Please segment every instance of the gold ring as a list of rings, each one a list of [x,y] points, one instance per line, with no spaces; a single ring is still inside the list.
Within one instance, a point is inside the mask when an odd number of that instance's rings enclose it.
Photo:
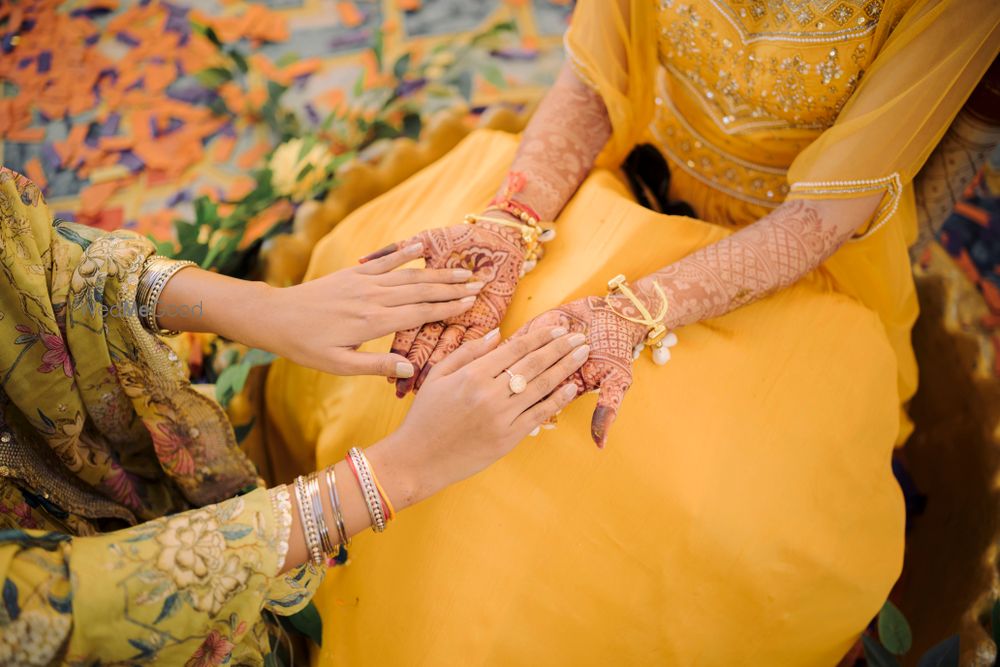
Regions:
[[[513,394],[519,394],[525,391],[527,384],[526,378],[519,374],[513,374],[510,370],[506,369],[504,371],[509,377],[508,387]]]

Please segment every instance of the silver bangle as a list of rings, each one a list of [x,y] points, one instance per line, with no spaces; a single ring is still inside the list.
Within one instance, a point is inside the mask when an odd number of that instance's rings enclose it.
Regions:
[[[349,451],[349,455],[359,480],[371,520],[373,529],[377,532],[385,531],[385,518],[378,491],[372,478],[370,469],[360,449],[354,446]]]
[[[341,545],[345,548],[349,547],[351,543],[350,538],[347,533],[338,491],[336,484],[336,477],[334,468],[331,464],[325,471],[329,498],[333,512],[335,522]]]
[[[310,494],[314,523],[317,525],[321,548],[323,552],[324,558],[327,561],[336,555],[338,547],[331,541],[323,510],[318,473],[314,472],[307,477],[307,488]]]
[[[153,333],[160,335],[175,335],[179,332],[159,328],[156,315],[157,304],[162,292],[170,278],[179,271],[190,266],[199,266],[195,263],[187,260],[174,260],[158,255],[153,255],[146,260],[140,273],[136,294],[136,303],[139,308],[141,322],[144,328]]]
[[[304,477],[300,476],[295,479],[294,485],[296,498],[304,535],[311,562],[318,567],[323,567],[323,559],[317,527],[314,523],[312,513],[306,508],[309,501]]]

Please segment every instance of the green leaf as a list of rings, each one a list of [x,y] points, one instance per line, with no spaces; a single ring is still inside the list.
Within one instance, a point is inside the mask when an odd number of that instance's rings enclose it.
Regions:
[[[221,97],[215,97],[209,102],[208,106],[213,115],[218,116],[233,115],[231,111]]]
[[[222,47],[222,43],[213,28],[192,21],[191,25],[194,30],[204,36],[217,47]]]
[[[234,62],[239,71],[245,74],[250,70],[246,59],[243,54],[234,48],[228,51],[228,53]]]
[[[953,635],[937,644],[926,652],[920,659],[918,663],[918,667],[958,667],[959,663],[960,650],[960,643],[958,635]]]
[[[277,358],[276,354],[255,348],[249,350],[244,357],[242,362],[251,366],[267,365]]]
[[[401,80],[410,67],[412,57],[411,53],[405,53],[396,60],[393,66],[393,74],[396,80]]]
[[[419,138],[422,126],[422,121],[420,115],[416,113],[407,113],[403,119],[402,134],[407,137],[411,138],[415,140]]]
[[[295,52],[290,52],[282,55],[275,63],[276,67],[282,68],[286,67],[298,61],[300,58],[299,54]]]
[[[911,630],[903,614],[891,601],[887,600],[879,613],[877,623],[879,639],[884,647],[890,652],[896,655],[904,655],[912,646],[912,635]]]
[[[364,91],[364,86],[365,74],[363,70],[359,76],[356,80],[352,90],[352,93],[355,98],[361,97]]]
[[[319,139],[313,134],[308,134],[300,138],[303,140],[296,160],[301,161],[316,145]]]
[[[485,63],[480,68],[480,74],[490,83],[498,88],[502,89],[507,87],[507,82],[499,68],[494,63]]]
[[[384,121],[385,120],[377,119],[372,126],[372,131],[376,139],[391,139],[399,137],[401,133],[399,129]]]
[[[455,85],[464,99],[468,102],[471,102],[473,87],[473,79],[472,74],[468,71],[462,71],[455,82]]]
[[[307,606],[295,614],[286,617],[293,627],[311,639],[317,646],[321,646],[322,642],[322,620],[314,603],[310,602]]]
[[[508,32],[517,33],[517,23],[513,20],[497,23],[487,30],[473,37],[470,43],[474,46],[479,44],[480,42],[488,40],[498,36],[503,33]]]
[[[202,195],[195,199],[194,204],[196,225],[205,224],[215,226],[219,220],[217,205],[210,199],[206,196]]]
[[[233,396],[241,392],[245,385],[251,368],[249,364],[239,363],[230,366],[224,369],[217,379],[216,384],[216,399],[223,407],[227,407]]]
[[[866,659],[870,667],[899,667],[899,664],[895,657],[888,651],[876,640],[867,635],[863,635],[862,640]]]
[[[229,81],[234,77],[230,70],[220,67],[211,67],[196,73],[195,77],[197,81],[207,88],[212,89],[216,89],[222,84]]]
[[[377,70],[381,72],[383,68],[384,48],[384,34],[380,27],[374,31],[373,38],[372,50],[375,58]]]

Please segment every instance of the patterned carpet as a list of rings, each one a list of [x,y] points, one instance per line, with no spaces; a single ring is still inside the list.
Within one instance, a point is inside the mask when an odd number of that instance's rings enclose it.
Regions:
[[[387,68],[406,52],[415,60],[434,56],[436,47],[502,22],[512,21],[517,31],[468,84],[471,108],[502,100],[519,101],[531,98],[552,80],[560,60],[559,42],[572,8],[567,0],[264,0],[17,0],[0,3],[0,164],[29,175],[40,184],[57,215],[106,228],[130,228],[162,238],[169,235],[173,218],[192,219],[192,201],[199,193],[230,200],[252,184],[247,171],[260,165],[274,144],[257,112],[267,102],[267,79],[289,86],[282,102],[295,110],[306,124],[317,123],[330,112],[350,106],[365,89],[385,82]],[[212,80],[212,68],[218,67],[219,51],[197,26],[210,26],[222,42],[243,53],[251,68],[244,91]],[[219,97],[234,114],[221,117],[214,106]],[[380,42],[384,66],[379,69],[371,47]]]

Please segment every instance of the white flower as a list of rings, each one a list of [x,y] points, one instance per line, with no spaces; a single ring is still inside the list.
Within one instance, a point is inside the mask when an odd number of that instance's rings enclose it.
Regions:
[[[268,165],[272,173],[272,184],[276,192],[297,202],[306,199],[327,176],[326,171],[334,157],[325,145],[317,143],[302,156],[305,145],[304,139],[296,138],[284,143],[275,150]],[[308,172],[302,176],[302,171],[309,165],[313,166]]]

